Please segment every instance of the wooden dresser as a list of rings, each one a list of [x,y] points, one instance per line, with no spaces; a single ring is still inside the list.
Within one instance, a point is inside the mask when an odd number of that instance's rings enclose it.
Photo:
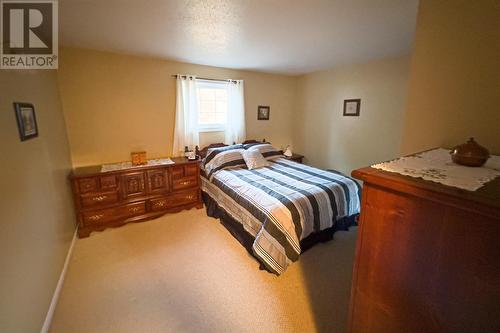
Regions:
[[[353,276],[349,323],[351,332],[500,332],[500,177],[474,192],[462,190],[419,179],[370,168],[362,168],[351,174],[364,182],[360,223]]]
[[[124,170],[105,172],[101,172],[101,166],[84,167],[75,169],[70,176],[75,203],[79,237],[88,237],[90,232],[103,230],[109,227],[115,227],[131,222],[141,221],[154,218],[169,212],[174,212],[195,207],[202,208],[200,184],[200,161],[189,161],[184,158],[171,158],[176,164],[164,165],[135,167]]]

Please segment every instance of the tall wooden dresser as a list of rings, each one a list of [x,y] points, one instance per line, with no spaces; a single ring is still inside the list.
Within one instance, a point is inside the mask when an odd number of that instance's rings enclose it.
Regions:
[[[152,219],[167,213],[195,207],[202,208],[200,184],[200,161],[190,161],[184,158],[172,158],[175,164],[136,167],[115,171],[101,172],[101,166],[84,167],[75,169],[70,176],[75,203],[79,237],[87,237],[93,231],[99,231],[109,227],[115,227],[127,223]]]
[[[500,177],[495,179],[474,192],[458,189],[419,179],[370,168],[354,170],[352,175],[364,182],[360,222],[352,284],[349,324],[351,332],[500,332]]]

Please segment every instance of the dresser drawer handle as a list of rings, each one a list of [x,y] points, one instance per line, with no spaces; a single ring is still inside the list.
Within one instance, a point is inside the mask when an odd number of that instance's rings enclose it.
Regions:
[[[93,215],[89,217],[89,220],[95,221],[99,220],[103,217],[105,216],[102,214],[95,214],[97,215]]]
[[[132,207],[128,210],[133,213],[140,211],[140,207]]]
[[[95,201],[100,202],[106,199],[107,197],[108,196],[105,195],[101,196],[93,197],[92,200]]]
[[[190,180],[186,180],[188,181],[183,181],[179,184],[183,185],[187,185],[191,184],[192,181]]]
[[[166,202],[164,201],[158,201],[154,203],[154,206],[157,207],[161,207],[165,206]]]
[[[194,199],[194,195],[190,195],[186,196],[186,199],[190,200]]]

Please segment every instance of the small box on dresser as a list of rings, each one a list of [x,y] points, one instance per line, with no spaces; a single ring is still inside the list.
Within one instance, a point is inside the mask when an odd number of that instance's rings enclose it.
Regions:
[[[110,227],[116,227],[127,223],[147,220],[155,218],[167,213],[177,212],[186,209],[203,207],[199,178],[200,170],[199,160],[191,161],[185,158],[172,158],[175,164],[133,167],[121,170],[101,172],[101,166],[84,167],[75,169],[70,176],[75,204],[79,237],[88,237],[92,231],[100,231]]]

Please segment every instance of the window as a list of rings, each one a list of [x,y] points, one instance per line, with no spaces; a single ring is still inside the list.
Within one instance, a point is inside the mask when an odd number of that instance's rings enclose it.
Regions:
[[[214,82],[199,80],[196,81],[198,101],[198,127],[200,131],[224,131],[225,129],[228,103],[228,97],[227,84],[224,82]]]

